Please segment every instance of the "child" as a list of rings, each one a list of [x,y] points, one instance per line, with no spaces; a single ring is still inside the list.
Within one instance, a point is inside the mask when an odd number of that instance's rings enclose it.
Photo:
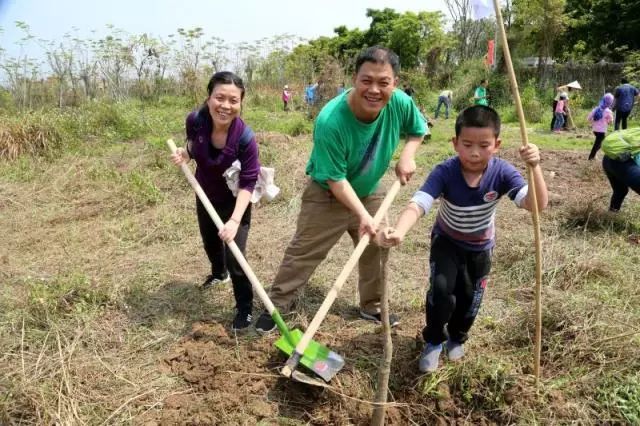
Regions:
[[[606,93],[601,99],[599,105],[590,112],[587,118],[588,121],[592,123],[592,129],[595,136],[595,141],[588,159],[593,160],[597,152],[600,148],[606,133],[608,125],[612,123],[614,119],[613,114],[610,108],[612,105],[615,97],[610,93]]]
[[[565,122],[565,107],[567,98],[566,95],[562,94],[559,99],[556,105],[554,114],[555,116],[554,127],[553,129],[554,133],[559,133],[564,126]]]
[[[291,93],[288,86],[289,85],[285,85],[282,94],[282,100],[284,104],[284,111],[288,111],[289,110],[288,105],[291,98]]]
[[[422,333],[426,344],[419,360],[419,369],[423,372],[433,372],[438,368],[439,357],[445,341],[449,360],[458,360],[464,356],[463,344],[478,312],[484,290],[487,284],[494,244],[494,217],[499,198],[506,194],[517,206],[530,210],[532,205],[527,183],[513,165],[501,159],[493,157],[500,145],[500,117],[491,107],[476,105],[463,110],[457,118],[455,126],[456,136],[451,140],[458,155],[438,164],[401,214],[394,229],[389,227],[376,235],[377,243],[384,247],[399,245],[416,221],[429,211],[435,199],[441,197],[442,201],[431,235],[430,266],[430,286],[426,301],[426,326]],[[541,168],[538,147],[531,144],[519,150],[523,161],[532,167],[537,191],[538,208],[542,210],[547,205],[548,195]]]

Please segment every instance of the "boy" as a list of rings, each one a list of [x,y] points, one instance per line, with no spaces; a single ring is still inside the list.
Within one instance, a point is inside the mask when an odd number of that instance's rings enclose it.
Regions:
[[[463,344],[478,312],[490,270],[492,250],[494,246],[494,216],[499,198],[506,194],[517,206],[530,210],[533,203],[526,182],[513,165],[501,159],[493,157],[500,145],[500,118],[494,109],[477,104],[462,111],[457,118],[455,126],[456,136],[451,140],[458,155],[437,165],[401,215],[394,228],[388,228],[378,234],[377,240],[384,248],[399,245],[407,233],[419,218],[428,212],[436,198],[441,197],[442,201],[432,232],[430,256],[430,286],[426,302],[427,325],[422,331],[426,344],[419,360],[419,369],[423,372],[434,372],[438,366],[439,357],[445,341],[449,360],[454,361],[464,357]],[[547,190],[540,165],[539,151],[535,144],[520,148],[520,155],[523,161],[533,168],[539,211],[546,207],[548,200]]]

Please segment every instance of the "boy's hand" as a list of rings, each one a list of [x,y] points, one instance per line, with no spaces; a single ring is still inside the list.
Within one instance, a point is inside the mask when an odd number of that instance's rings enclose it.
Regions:
[[[387,248],[398,246],[403,240],[404,236],[399,234],[393,227],[388,227],[383,230],[380,230],[377,234],[375,240],[376,244],[382,247]]]
[[[538,147],[535,145],[530,143],[525,146],[521,146],[519,149],[520,156],[523,161],[528,165],[532,167],[539,165],[540,161],[540,155]]]

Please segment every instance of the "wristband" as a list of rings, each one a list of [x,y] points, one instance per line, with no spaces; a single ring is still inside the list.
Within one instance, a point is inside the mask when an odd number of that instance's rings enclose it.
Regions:
[[[240,221],[239,221],[232,217],[231,218],[230,216],[229,221],[233,221],[239,225],[240,225]]]

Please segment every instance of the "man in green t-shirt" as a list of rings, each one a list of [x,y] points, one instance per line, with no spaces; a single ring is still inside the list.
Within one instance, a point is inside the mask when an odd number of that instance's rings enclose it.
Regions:
[[[283,312],[289,311],[299,289],[307,283],[313,272],[344,233],[348,232],[354,243],[365,233],[375,236],[377,230],[373,223],[373,216],[384,199],[384,192],[379,186],[379,182],[388,168],[394,152],[399,144],[401,133],[408,136],[395,168],[398,179],[405,185],[416,170],[414,156],[426,131],[425,122],[412,99],[401,90],[396,89],[399,69],[399,57],[386,47],[374,46],[364,50],[357,58],[352,88],[332,99],[320,112],[315,122],[313,138],[314,145],[306,170],[310,180],[304,191],[295,235],[287,248],[270,292],[273,303]],[[386,271],[388,250],[370,244],[359,259],[359,275],[360,313],[363,318],[380,322],[380,302]],[[275,329],[275,324],[267,312],[261,315],[256,324],[257,331],[265,333]],[[391,315],[390,321],[393,327],[399,323],[395,315]]]
[[[486,79],[482,79],[479,85],[476,89],[474,95],[474,105],[480,105],[489,106],[489,102],[487,96],[487,91],[486,89],[488,85],[488,81]]]

